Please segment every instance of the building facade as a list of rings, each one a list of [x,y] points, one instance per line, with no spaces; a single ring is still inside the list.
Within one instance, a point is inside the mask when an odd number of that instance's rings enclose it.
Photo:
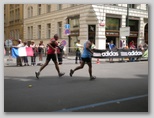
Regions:
[[[4,40],[11,39],[12,39],[14,45],[16,44],[18,39],[24,40],[23,37],[24,39],[23,32],[23,4],[5,4],[4,7]]]
[[[127,27],[126,19],[128,15],[128,19],[130,28],[130,34],[128,37],[128,44],[132,40],[134,41],[136,46],[144,43],[148,43],[148,8],[146,4],[99,4],[95,5],[89,4],[24,4],[24,40],[26,41],[35,40],[36,45],[42,40],[46,44],[48,43],[50,38],[57,33],[59,36],[60,40],[66,40],[68,48],[74,47],[75,42],[79,39],[82,45],[86,39],[92,38],[95,39],[96,48],[101,49],[106,49],[106,43],[111,41],[112,39],[118,48],[122,46],[120,44],[121,40],[126,41],[126,36],[120,36],[120,27]],[[66,28],[65,24],[70,24],[70,27]]]

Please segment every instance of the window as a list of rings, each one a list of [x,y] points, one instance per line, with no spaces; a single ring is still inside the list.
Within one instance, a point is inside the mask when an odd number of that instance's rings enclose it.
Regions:
[[[10,37],[13,38],[14,38],[14,31],[12,29],[10,32]]]
[[[16,28],[14,38],[17,39],[21,38],[19,36],[19,30],[17,29]]]
[[[29,26],[28,29],[28,39],[33,39],[33,26]]]
[[[33,15],[33,7],[28,7],[28,17],[32,17]]]
[[[135,4],[128,4],[128,7],[131,8],[135,8]]]
[[[15,10],[15,20],[21,19],[19,18],[20,16],[20,12],[19,8]]]
[[[38,25],[38,39],[41,39],[41,25]]]
[[[120,19],[118,18],[113,18],[107,17],[106,20],[106,30],[119,30],[120,26]]]
[[[13,21],[14,19],[14,11],[10,11],[10,21]]]
[[[62,38],[62,22],[58,22],[58,32],[59,38]]]
[[[41,15],[41,4],[39,4],[38,7],[38,15]]]
[[[79,17],[81,16],[78,15],[76,16],[71,17],[70,16],[69,21],[71,28],[79,28]]]
[[[62,4],[58,4],[58,8],[56,9],[61,10],[62,8]]]
[[[50,13],[51,9],[51,5],[47,5],[47,13]]]
[[[47,38],[51,38],[50,33],[51,35],[51,24],[47,24]]]
[[[10,9],[14,9],[14,5],[12,5],[14,4],[10,5]]]
[[[79,19],[77,18],[73,20],[73,27],[79,27]]]
[[[146,9],[148,12],[148,4],[146,4]]]
[[[139,29],[139,21],[137,20],[129,20],[130,31],[138,31]]]
[[[28,27],[27,31],[28,29],[28,33],[27,36],[29,40],[30,38],[30,27]]]
[[[15,39],[19,39],[17,37],[17,30],[15,30]]]
[[[77,6],[77,4],[71,4],[71,7]]]
[[[18,29],[17,31],[17,39],[21,38],[20,37],[20,33]]]
[[[31,39],[33,39],[33,26],[31,26]]]

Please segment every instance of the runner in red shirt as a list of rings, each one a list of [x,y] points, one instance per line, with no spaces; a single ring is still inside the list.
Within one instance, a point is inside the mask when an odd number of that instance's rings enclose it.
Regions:
[[[61,73],[58,65],[56,53],[55,50],[56,52],[56,48],[58,45],[57,41],[58,39],[58,35],[56,34],[55,33],[54,38],[52,38],[48,44],[47,43],[48,47],[47,56],[46,61],[40,68],[38,72],[35,72],[36,76],[36,78],[40,79],[39,78],[40,72],[48,65],[51,59],[52,59],[53,63],[54,62],[56,70],[57,70],[59,77],[63,76],[65,73]]]

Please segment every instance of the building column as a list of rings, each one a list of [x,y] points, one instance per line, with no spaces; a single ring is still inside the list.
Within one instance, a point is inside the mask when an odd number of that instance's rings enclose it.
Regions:
[[[100,24],[97,24],[96,27],[96,48],[99,49],[106,49],[106,41],[105,30],[105,26],[100,26]],[[105,22],[105,21],[104,20],[104,22]]]
[[[139,25],[139,29],[138,36],[137,45],[144,44],[144,19],[142,18],[140,18]]]
[[[81,13],[80,16],[79,21],[80,25],[79,34],[78,40],[79,39],[81,44],[84,44],[85,40],[88,40],[88,27],[87,18],[88,20],[87,15],[89,13],[83,13],[85,14]]]
[[[121,27],[126,27],[126,15],[122,15],[121,22]],[[122,46],[126,46],[126,39],[127,41],[126,36],[120,36],[120,29],[119,32],[119,38],[122,42],[123,40],[125,45]]]
[[[98,17],[97,15],[98,20],[98,24],[96,26],[96,48],[99,49],[106,49],[106,37],[105,32],[106,28],[105,30],[106,20],[106,14],[104,10],[105,9],[104,6],[100,5],[102,6],[98,6],[98,12],[97,10],[98,14]],[[100,24],[104,24],[105,25],[100,25]]]

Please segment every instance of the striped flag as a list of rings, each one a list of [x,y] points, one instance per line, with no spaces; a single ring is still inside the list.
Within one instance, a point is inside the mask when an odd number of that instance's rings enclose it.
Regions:
[[[12,48],[12,57],[14,58],[26,56],[33,56],[34,52],[33,54],[33,49],[30,47],[22,47],[18,48]]]

